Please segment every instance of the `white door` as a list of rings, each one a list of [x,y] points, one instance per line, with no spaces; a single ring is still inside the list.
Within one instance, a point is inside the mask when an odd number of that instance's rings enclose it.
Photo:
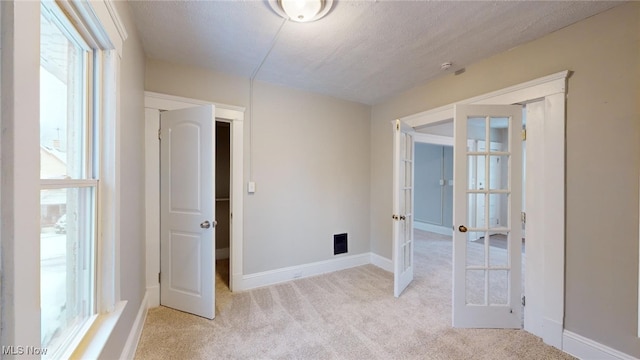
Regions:
[[[393,193],[393,250],[394,272],[394,294],[397,298],[413,279],[414,268],[413,263],[414,248],[413,237],[413,212],[414,148],[413,128],[397,119],[394,128]]]
[[[161,235],[161,304],[173,308],[211,319],[215,316],[215,214],[214,174],[215,168],[214,144],[215,138],[215,108],[211,105],[161,112],[161,175],[160,179],[161,201],[160,227]]]
[[[456,105],[454,121],[455,134],[454,163],[454,266],[453,327],[508,328],[521,328],[521,222],[520,218],[522,189],[522,163],[521,150],[522,106]],[[496,143],[500,146],[478,147],[468,146],[472,142]],[[469,164],[481,164],[486,167],[472,175]],[[489,174],[502,174],[493,177]]]

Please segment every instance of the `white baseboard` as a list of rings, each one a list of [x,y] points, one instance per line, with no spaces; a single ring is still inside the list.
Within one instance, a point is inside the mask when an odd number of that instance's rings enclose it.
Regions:
[[[369,264],[371,259],[370,253],[354,255],[341,256],[334,259],[284,268],[247,275],[234,277],[235,285],[236,289],[233,291],[242,291],[275,284],[284,282],[300,278],[304,278],[323,274],[346,269],[353,267]]]
[[[580,359],[589,360],[637,360],[637,358],[614,349],[569,331],[565,330],[563,333],[563,351],[572,355]]]
[[[228,248],[216,249],[216,260],[227,259],[231,258],[230,257],[230,248],[226,247]]]
[[[453,232],[451,228],[444,226],[435,225],[422,222],[414,220],[413,226],[416,229],[422,230],[444,235],[451,236]]]
[[[563,349],[563,337],[564,327],[563,323],[553,320],[549,318],[545,317],[543,320],[543,334],[542,338],[545,343],[559,349]]]
[[[135,354],[142,332],[147,313],[148,306],[147,302],[148,300],[148,296],[146,292],[142,300],[140,307],[128,337],[122,352],[119,359],[126,359],[124,360],[134,359]]]
[[[151,308],[160,306],[160,286],[158,285],[153,285],[155,286],[151,286],[147,287],[146,291],[147,299],[147,308]]]
[[[386,258],[374,253],[370,253],[370,263],[389,272],[393,272],[394,270],[393,265],[393,261],[390,259]]]

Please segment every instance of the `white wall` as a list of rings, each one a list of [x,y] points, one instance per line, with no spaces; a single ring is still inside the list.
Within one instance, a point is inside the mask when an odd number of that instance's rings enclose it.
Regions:
[[[349,255],[369,253],[369,128],[370,111],[369,106],[259,82],[254,83],[253,121],[250,121],[249,80],[203,69],[147,60],[145,86],[150,91],[246,107],[247,111],[244,122],[245,184],[250,180],[256,181],[256,194],[244,193],[244,275],[252,274],[334,258],[333,251],[333,234],[344,232],[349,233]],[[253,126],[253,148],[251,152],[251,126]],[[249,156],[253,156],[251,173],[249,166]]]

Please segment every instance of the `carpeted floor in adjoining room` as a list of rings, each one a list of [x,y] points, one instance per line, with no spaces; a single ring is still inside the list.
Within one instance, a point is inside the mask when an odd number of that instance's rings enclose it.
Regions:
[[[372,265],[368,265],[244,292],[230,293],[223,277],[229,275],[218,273],[216,292],[216,319],[208,320],[164,307],[150,308],[136,354],[136,359],[398,359],[573,359],[568,355],[545,344],[538,338],[522,330],[458,329],[451,328],[451,296],[452,250],[450,238],[416,231],[415,244],[415,278],[400,298],[393,298],[393,275]]]

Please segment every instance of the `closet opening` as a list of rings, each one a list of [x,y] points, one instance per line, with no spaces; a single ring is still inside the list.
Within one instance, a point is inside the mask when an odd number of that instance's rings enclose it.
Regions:
[[[231,213],[230,208],[231,172],[231,126],[230,122],[216,119],[215,160],[216,167],[215,172],[215,211],[217,223],[215,227],[216,251],[215,255],[216,261],[216,294],[221,294],[221,291],[229,292],[230,284],[230,235]]]

